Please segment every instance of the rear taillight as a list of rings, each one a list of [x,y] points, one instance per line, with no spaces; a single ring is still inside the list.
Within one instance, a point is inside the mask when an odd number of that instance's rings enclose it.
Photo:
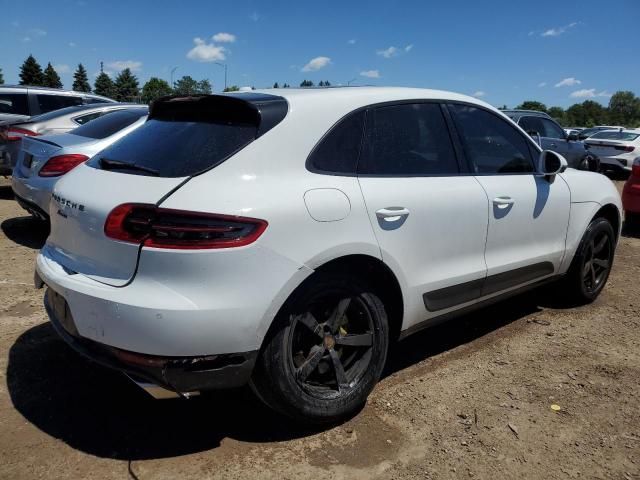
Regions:
[[[21,140],[25,136],[38,136],[39,134],[30,130],[16,127],[9,128],[7,140],[10,141],[17,141]]]
[[[174,249],[212,249],[245,246],[255,241],[267,228],[268,223],[264,220],[249,218],[160,208],[150,204],[124,204],[118,206],[111,211],[105,223],[104,230],[107,237],[130,243],[141,244],[147,247]]]
[[[80,154],[66,154],[52,157],[43,165],[38,174],[40,177],[53,177],[60,176],[65,174],[80,164],[86,161],[90,157]]]
[[[634,151],[635,147],[631,146],[617,146],[613,147],[617,150],[618,150],[626,152],[630,152]]]

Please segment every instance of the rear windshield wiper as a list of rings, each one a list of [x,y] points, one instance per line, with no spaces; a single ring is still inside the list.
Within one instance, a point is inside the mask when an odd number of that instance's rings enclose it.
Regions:
[[[143,172],[157,176],[161,173],[158,170],[121,161],[109,159],[102,157],[100,159],[100,165],[102,169],[107,170],[131,170]]]

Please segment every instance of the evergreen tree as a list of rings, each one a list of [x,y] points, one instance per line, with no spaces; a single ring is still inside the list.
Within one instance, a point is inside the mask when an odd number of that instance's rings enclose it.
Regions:
[[[169,84],[165,80],[154,77],[151,77],[144,85],[142,89],[142,101],[145,103],[150,103],[155,100],[159,98],[164,96],[171,95],[173,92]]]
[[[284,83],[282,88],[290,88],[290,85],[286,83]]]
[[[191,77],[187,75],[177,80],[174,84],[174,93],[177,95],[193,95],[198,93],[198,82]]]
[[[117,77],[114,84],[115,90],[115,99],[119,101],[133,102],[137,100],[139,95],[139,85],[137,77],[133,74],[129,68],[124,68]]]
[[[300,87],[313,87],[314,85],[314,83],[312,81],[304,79],[300,84]]]
[[[4,84],[4,79],[3,77],[2,70],[0,67],[0,85]]]
[[[20,85],[24,85],[43,86],[44,80],[44,75],[41,67],[31,53],[24,62],[20,70]]]
[[[62,88],[63,85],[59,76],[49,61],[44,72],[44,86],[54,88]]]
[[[197,83],[197,85],[196,90],[198,94],[203,94],[210,95],[212,92],[212,88],[211,84],[208,79],[204,79]]]
[[[72,87],[73,91],[84,92],[91,92],[91,88],[88,79],[87,72],[83,65],[80,63],[77,69],[74,74],[74,81]]]
[[[327,87],[331,86],[331,83],[327,80],[325,81],[324,82],[324,86]]]
[[[278,82],[275,82],[273,86],[274,90],[275,89],[279,88],[279,86]]]
[[[524,101],[521,105],[517,106],[516,109],[527,110],[531,110],[544,112],[548,111],[546,105],[540,102],[536,101]]]
[[[111,98],[115,97],[115,89],[114,84],[110,77],[106,73],[102,72],[96,77],[94,85],[94,94]]]

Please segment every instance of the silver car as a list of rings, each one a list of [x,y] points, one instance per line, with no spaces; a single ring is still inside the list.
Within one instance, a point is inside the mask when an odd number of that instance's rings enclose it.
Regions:
[[[49,216],[48,208],[52,190],[57,181],[70,170],[136,129],[146,121],[148,106],[135,106],[137,107],[120,108],[102,116],[98,119],[77,128],[68,133],[23,138],[22,146],[12,177],[12,188],[19,204],[33,215],[42,220],[48,220]]]
[[[25,137],[30,137],[68,132],[97,118],[107,113],[137,105],[138,104],[118,103],[101,103],[68,107],[32,117],[25,122],[12,123],[5,127],[5,133],[0,132],[0,150],[5,150],[0,157],[0,174],[5,175],[11,174],[11,169],[15,164],[17,155],[20,150],[21,140]]]

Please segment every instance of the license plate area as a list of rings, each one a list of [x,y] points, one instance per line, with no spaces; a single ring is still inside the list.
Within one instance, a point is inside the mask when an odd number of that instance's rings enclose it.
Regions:
[[[68,305],[65,299],[51,288],[47,288],[47,301],[51,310],[57,321],[69,335],[78,336],[78,332]]]

